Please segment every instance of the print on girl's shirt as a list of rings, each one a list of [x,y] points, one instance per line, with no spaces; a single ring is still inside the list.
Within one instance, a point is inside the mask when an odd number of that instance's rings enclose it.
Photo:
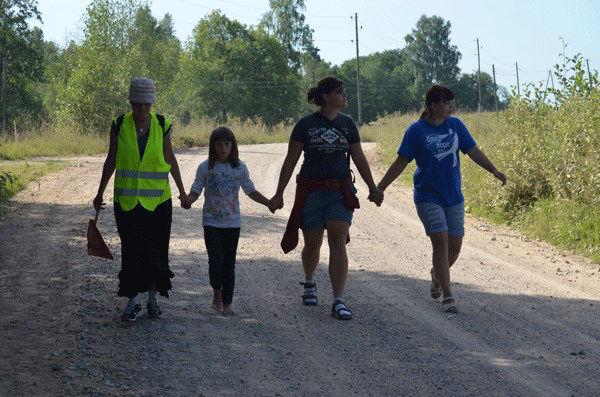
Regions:
[[[199,166],[196,172],[196,177],[190,191],[199,195],[204,191],[204,202],[202,214],[202,221],[204,226],[209,226],[225,228],[235,228],[240,227],[240,220],[239,189],[241,188],[247,196],[256,190],[250,178],[247,168],[243,162],[239,161],[238,167],[233,167],[228,163],[215,163],[212,169],[208,170],[208,161],[204,161]]]
[[[456,167],[458,164],[458,158],[459,140],[457,134],[450,128],[448,128],[449,133],[441,135],[428,135],[426,138],[427,148],[438,161],[441,161],[448,156],[451,155],[453,160],[452,167]]]
[[[226,218],[239,214],[238,201],[234,199],[236,198],[241,179],[240,172],[226,172],[222,170],[213,169],[208,171],[206,178],[206,200],[207,204],[205,209],[211,215],[216,218]]]

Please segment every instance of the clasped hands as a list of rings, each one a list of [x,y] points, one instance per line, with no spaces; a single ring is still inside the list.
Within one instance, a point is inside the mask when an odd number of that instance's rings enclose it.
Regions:
[[[369,189],[369,193],[368,200],[374,203],[379,207],[382,203],[384,198],[384,193],[376,186],[374,187]]]

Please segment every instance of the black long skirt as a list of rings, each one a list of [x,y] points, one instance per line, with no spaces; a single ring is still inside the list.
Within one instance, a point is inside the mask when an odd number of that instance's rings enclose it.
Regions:
[[[121,243],[122,266],[118,275],[119,283],[118,296],[123,296],[131,298],[141,292],[145,292],[151,289],[155,289],[163,296],[168,297],[168,291],[172,288],[171,279],[174,275],[169,266],[168,254],[172,217],[172,200],[170,199],[158,206],[152,213],[139,204],[130,211],[123,211],[118,203],[115,203],[114,210],[117,228]]]

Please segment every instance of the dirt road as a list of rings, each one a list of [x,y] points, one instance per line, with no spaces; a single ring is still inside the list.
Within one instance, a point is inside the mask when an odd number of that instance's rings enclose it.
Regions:
[[[169,300],[162,299],[163,319],[151,321],[142,316],[132,325],[118,321],[125,300],[116,296],[118,263],[87,257],[85,250],[85,231],[100,174],[103,157],[78,158],[70,168],[48,176],[21,193],[10,203],[10,214],[0,222],[0,395],[318,395],[600,395],[600,267],[537,242],[528,241],[511,231],[468,219],[463,254],[451,272],[461,313],[447,316],[429,297],[430,248],[414,210],[409,189],[393,186],[380,209],[366,201],[367,190],[361,180],[358,186],[362,208],[356,212],[349,245],[350,269],[346,299],[356,317],[348,323],[330,318],[330,288],[327,271],[328,250],[324,247],[317,277],[321,305],[315,308],[302,307],[300,298],[302,274],[298,250],[284,256],[278,246],[292,202],[292,185],[286,191],[286,208],[274,215],[245,196],[241,197],[243,221],[238,257],[235,304],[238,315],[230,318],[214,314],[207,308],[211,296],[201,224],[201,200],[190,212],[175,208],[170,253],[174,289]],[[272,196],[286,145],[258,145],[241,147],[241,158],[247,163],[258,190]],[[189,189],[197,164],[207,156],[203,148],[178,153],[185,184]],[[118,261],[120,256],[111,204],[98,223]],[[373,158],[376,148],[366,145]]]

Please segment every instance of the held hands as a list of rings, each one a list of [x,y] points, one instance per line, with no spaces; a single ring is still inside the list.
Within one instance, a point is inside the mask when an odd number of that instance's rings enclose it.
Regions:
[[[369,193],[368,200],[373,202],[374,203],[379,207],[382,203],[384,198],[384,193],[378,187],[374,187],[369,189]]]
[[[186,209],[186,210],[191,208],[191,200],[188,195],[184,193],[185,194],[182,194],[178,197],[180,201],[181,205],[182,208]]]
[[[507,177],[501,172],[497,170],[496,170],[491,174],[501,182],[501,186],[504,186],[507,182]]]
[[[283,197],[281,194],[276,193],[269,201],[268,207],[271,212],[275,214],[275,211],[280,209],[283,208],[284,204]]]

